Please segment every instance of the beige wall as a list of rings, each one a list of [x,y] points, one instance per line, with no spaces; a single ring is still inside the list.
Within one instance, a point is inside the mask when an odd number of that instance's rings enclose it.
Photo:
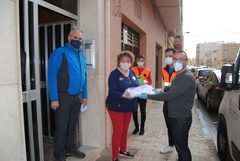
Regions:
[[[159,72],[165,64],[163,64],[164,50],[166,49],[167,41],[166,33],[158,17],[154,12],[150,1],[142,0],[142,19],[140,20],[134,15],[133,6],[134,0],[121,0],[121,16],[115,15],[117,6],[120,0],[79,0],[80,4],[80,19],[78,24],[83,31],[84,40],[95,40],[95,69],[87,69],[89,97],[88,100],[88,111],[80,115],[80,120],[81,124],[80,129],[82,131],[81,144],[93,147],[97,147],[101,150],[110,145],[111,133],[111,123],[105,109],[105,101],[108,90],[107,83],[108,77],[111,71],[116,68],[116,56],[121,50],[121,23],[125,23],[140,34],[140,54],[146,55],[146,66],[152,70],[152,78],[154,87],[155,75],[155,54],[156,46],[160,47]],[[18,5],[18,1],[6,0],[0,0],[0,12],[2,24],[0,26],[1,35],[0,54],[0,112],[1,116],[0,133],[0,151],[1,161],[8,161],[11,153],[11,160],[26,160],[25,141],[23,117],[20,60],[19,42]],[[162,81],[161,76],[158,80]]]
[[[236,55],[239,45],[240,44],[233,43],[229,43],[227,44],[222,44],[218,46],[217,51],[217,64],[220,66],[218,67],[222,67],[225,64],[232,64],[234,62]],[[229,58],[224,60],[224,51],[227,50],[228,52],[228,56]]]
[[[165,53],[163,52],[166,48],[167,42],[166,32],[163,27],[158,17],[154,12],[150,1],[141,1],[142,11],[142,19],[137,18],[134,13],[134,0],[121,0],[121,13],[122,13],[121,17],[114,15],[118,12],[116,6],[120,5],[118,0],[112,0],[110,5],[110,11],[111,11],[110,15],[111,19],[110,24],[110,43],[111,63],[110,67],[112,71],[116,66],[116,55],[120,52],[121,48],[121,23],[123,22],[136,31],[140,34],[140,54],[146,55],[146,66],[152,71],[152,75],[153,85],[154,87],[155,79],[155,54],[156,46],[162,47],[160,53]],[[160,67],[164,66],[163,61],[162,62],[164,55],[160,55],[159,66]],[[160,82],[163,79],[160,77]]]
[[[99,1],[91,0],[80,0],[80,22],[79,26],[83,29],[83,35],[85,40],[95,40],[95,63],[96,61],[95,69],[87,69],[88,79],[88,111],[80,115],[81,120],[82,144],[85,145],[102,149],[105,147],[106,138],[105,133],[106,129],[105,128],[105,99],[106,94],[105,85],[106,79],[105,75],[106,53],[105,42],[107,38],[106,32],[104,27],[106,22],[105,17],[105,12],[107,12],[107,7],[105,10],[104,0],[97,0]]]
[[[0,8],[1,22],[0,29],[1,34],[0,41],[1,39],[0,50],[0,112],[1,116],[0,131],[0,161],[19,160],[23,161],[27,159],[26,158],[24,132],[23,115],[21,91],[20,80],[20,69],[19,36],[19,31],[17,26],[19,26],[18,21],[18,1],[4,0],[0,0]],[[11,158],[9,158],[9,154],[11,154]]]

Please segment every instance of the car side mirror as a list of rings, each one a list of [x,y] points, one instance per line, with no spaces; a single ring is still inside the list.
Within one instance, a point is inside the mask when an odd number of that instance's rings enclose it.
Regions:
[[[223,66],[221,72],[222,72],[221,79],[220,88],[225,90],[229,90],[233,89],[233,66],[229,64],[227,64]]]

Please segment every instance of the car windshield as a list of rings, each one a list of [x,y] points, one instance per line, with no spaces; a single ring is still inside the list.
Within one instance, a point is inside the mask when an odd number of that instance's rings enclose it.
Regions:
[[[212,71],[210,70],[200,70],[199,72],[199,76],[204,76],[208,71]]]

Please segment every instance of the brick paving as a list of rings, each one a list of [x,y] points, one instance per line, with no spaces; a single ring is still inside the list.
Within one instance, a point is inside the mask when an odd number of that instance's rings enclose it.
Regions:
[[[172,153],[166,154],[160,154],[159,151],[167,145],[168,141],[167,136],[167,132],[163,114],[162,109],[163,102],[158,101],[154,101],[148,100],[147,107],[147,117],[145,127],[145,132],[143,136],[137,135],[132,135],[132,131],[134,130],[134,125],[132,120],[129,128],[128,150],[136,155],[134,159],[132,159],[121,157],[120,158],[121,161],[164,161],[176,161],[178,157],[176,151]],[[213,140],[206,140],[203,133],[201,124],[196,109],[196,105],[194,102],[194,106],[192,111],[193,115],[193,122],[190,130],[189,137],[189,145],[192,155],[192,161],[219,161],[217,154],[216,148]],[[97,161],[111,161],[111,148],[106,148],[101,154]]]

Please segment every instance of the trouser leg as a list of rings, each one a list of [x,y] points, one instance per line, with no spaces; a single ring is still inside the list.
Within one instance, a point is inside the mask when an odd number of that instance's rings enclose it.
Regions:
[[[174,144],[176,148],[178,154],[179,160],[180,161],[191,161],[192,159],[190,150],[188,146],[188,140],[189,132],[191,125],[192,121],[192,117],[188,117],[190,118],[169,118],[170,122],[170,126],[172,130],[173,134]]]
[[[123,126],[123,131],[120,144],[120,149],[122,152],[126,152],[127,150],[127,144],[128,130],[132,114],[131,116],[131,113],[124,113]]]
[[[119,157],[119,149],[122,135],[123,131],[123,113],[111,111],[109,109],[108,112],[112,122],[113,131],[112,136],[112,158],[114,159],[118,159]]]
[[[139,128],[138,117],[138,111],[132,113],[133,117],[133,121],[134,121],[135,128]]]
[[[140,105],[141,119],[141,129],[144,130],[145,123],[146,119],[146,106],[147,100],[145,99],[138,99],[139,105]]]
[[[167,102],[164,102],[163,107],[163,112],[166,125],[168,134],[168,138],[169,146],[174,146],[174,143],[172,135],[172,131],[170,127],[169,121],[168,114]]]
[[[59,99],[59,107],[55,112],[55,122],[54,141],[54,155],[57,159],[58,158],[64,157],[65,147],[68,128],[68,124],[69,118],[72,108],[73,96],[66,94],[60,94],[58,95]],[[76,128],[76,123],[75,126]],[[79,101],[80,103],[80,100]]]
[[[77,135],[76,126],[79,116],[81,104],[80,97],[76,96],[75,96],[73,100],[73,103],[72,108],[69,115],[68,126],[67,130],[66,141],[65,146],[66,152],[69,152],[73,150],[77,147],[77,140],[76,133]]]

